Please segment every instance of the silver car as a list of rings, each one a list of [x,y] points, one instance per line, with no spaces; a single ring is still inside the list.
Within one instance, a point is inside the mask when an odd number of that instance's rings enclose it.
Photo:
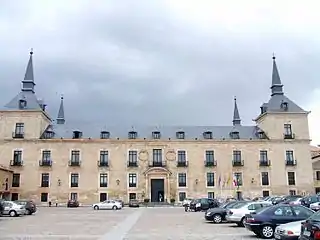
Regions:
[[[274,235],[275,240],[276,239],[290,239],[297,238],[300,236],[301,228],[301,223],[305,221],[305,220],[301,221],[298,221],[292,222],[285,224],[280,225],[276,227]]]
[[[2,211],[2,215],[8,215],[12,217],[23,215],[27,214],[26,213],[26,211],[25,206],[19,205],[14,202],[10,201],[5,201],[1,204],[3,204],[4,210]]]
[[[94,210],[105,209],[111,209],[115,210],[122,209],[122,203],[118,201],[112,200],[107,200],[105,201],[93,204],[92,206]]]

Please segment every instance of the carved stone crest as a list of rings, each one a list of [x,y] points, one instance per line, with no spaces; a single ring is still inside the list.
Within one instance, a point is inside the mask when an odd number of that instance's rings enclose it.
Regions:
[[[139,152],[139,156],[138,156],[140,161],[147,161],[149,156],[148,151],[146,150],[142,150]]]
[[[174,150],[172,149],[171,149],[167,151],[166,156],[166,160],[170,161],[174,161],[176,158],[176,154]]]

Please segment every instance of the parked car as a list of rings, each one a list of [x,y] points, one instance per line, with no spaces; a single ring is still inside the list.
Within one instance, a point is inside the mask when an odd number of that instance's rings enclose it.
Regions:
[[[301,203],[302,197],[296,197],[295,195],[295,197],[287,199],[281,203],[287,204],[294,205],[301,205]]]
[[[301,199],[301,203],[303,206],[310,207],[311,204],[315,203],[320,202],[320,196],[318,195],[310,195],[312,196],[307,196]]]
[[[69,200],[68,199],[67,206],[69,208],[74,208],[79,207],[79,202],[77,200],[73,199]]]
[[[320,238],[320,211],[318,211],[301,224],[301,230],[299,238],[301,240],[319,240]]]
[[[296,205],[281,204],[273,206],[263,209],[255,214],[247,214],[246,217],[245,227],[249,230],[256,234],[257,236],[269,239],[273,238],[275,229],[278,225],[285,224],[291,222],[304,220],[308,218],[315,213],[307,207]]]
[[[31,215],[37,211],[36,205],[35,205],[33,201],[29,200],[18,200],[13,202],[17,203],[19,205],[25,206],[26,211],[26,215]]]
[[[92,205],[92,206],[94,210],[105,209],[110,209],[115,210],[122,209],[122,205],[121,202],[120,202],[113,200],[105,200],[107,201],[100,202]]]
[[[25,215],[26,211],[25,207],[16,203],[12,201],[4,201],[2,202],[3,208],[2,215],[8,215],[12,217],[20,216],[21,215]]]
[[[273,200],[273,203],[274,205],[285,202],[288,203],[291,201],[293,201],[297,199],[298,198],[303,198],[303,196],[299,195],[284,195],[286,196],[281,196]]]
[[[211,208],[219,207],[219,202],[217,200],[209,198],[198,198],[200,199],[195,199],[190,202],[190,207],[189,207],[191,211],[200,211],[207,210]]]
[[[137,200],[131,199],[129,202],[129,207],[139,207],[139,201]]]
[[[0,200],[0,216],[1,216],[4,209],[4,205],[3,202],[5,202]]]
[[[227,210],[234,207],[239,205],[239,206],[243,204],[243,205],[247,203],[247,201],[231,201],[233,202],[228,202],[224,204],[217,208],[208,209],[205,214],[205,218],[207,221],[211,221],[216,224],[221,223],[224,221],[226,221],[226,218]]]
[[[273,205],[268,202],[247,202],[247,203],[243,205],[239,205],[232,208],[227,211],[226,220],[231,223],[235,223],[239,226],[245,227],[244,226],[244,224],[246,220],[246,214],[255,213],[259,210],[265,207]]]
[[[310,204],[310,209],[312,209],[314,211],[319,211],[320,207],[320,202],[317,202]]]
[[[275,228],[274,238],[276,239],[285,240],[298,240],[301,232],[301,223],[305,221],[295,221],[286,224],[282,224]]]
[[[115,201],[120,202],[123,209],[124,205],[124,201],[119,199],[117,199],[113,201]]]
[[[185,198],[182,203],[183,208],[184,207],[189,206],[191,202],[193,199],[189,198]]]

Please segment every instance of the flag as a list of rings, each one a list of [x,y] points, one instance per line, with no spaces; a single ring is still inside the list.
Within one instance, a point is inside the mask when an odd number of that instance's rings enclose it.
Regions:
[[[227,186],[226,185],[226,178],[227,180],[226,176],[224,176],[223,181],[223,187]]]
[[[221,175],[219,175],[218,183],[220,187],[221,185]]]
[[[231,184],[230,183],[231,179],[230,175],[228,176],[227,185]]]
[[[236,176],[234,174],[233,179],[233,184],[234,186],[238,186],[238,180]]]

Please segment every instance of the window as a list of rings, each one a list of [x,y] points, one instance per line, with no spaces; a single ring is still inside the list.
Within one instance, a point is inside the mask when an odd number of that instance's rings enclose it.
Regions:
[[[243,185],[242,174],[241,172],[235,172],[234,174],[234,178],[233,182],[234,180],[234,185],[237,186],[241,186]]]
[[[206,162],[208,163],[209,162],[213,163],[214,161],[214,151],[212,150],[207,150],[205,154],[206,154]]]
[[[135,193],[129,193],[129,200],[136,200],[137,198],[137,194]]]
[[[46,150],[42,151],[42,161],[45,162],[49,162],[51,159],[51,151],[49,150]]]
[[[162,149],[153,149],[153,162],[156,163],[162,163]]]
[[[108,187],[108,174],[106,173],[100,173],[100,187]]]
[[[289,162],[294,162],[294,155],[292,150],[287,150],[286,153],[286,161]]]
[[[24,123],[16,123],[15,130],[15,137],[23,137],[24,133]]]
[[[214,173],[210,172],[211,173],[207,173],[207,187],[214,187],[215,186],[214,179]]]
[[[137,174],[135,173],[129,173],[129,187],[137,187]]]
[[[320,171],[316,171],[316,180],[319,181],[320,179]]]
[[[49,173],[42,173],[41,176],[41,187],[49,187]]]
[[[289,195],[296,195],[296,190],[289,190]]]
[[[181,202],[185,200],[186,198],[186,192],[179,192],[179,201]]]
[[[20,150],[15,150],[13,156],[13,162],[14,164],[18,164],[22,162],[22,151]]]
[[[176,133],[176,138],[179,139],[185,139],[185,133],[181,131],[180,131]]]
[[[79,163],[80,161],[80,151],[78,150],[72,150],[71,153],[71,162],[74,163]]]
[[[79,185],[79,174],[77,173],[72,173],[71,176],[71,187],[78,187]]]
[[[70,194],[70,199],[73,200],[77,200],[78,198],[78,194],[73,192],[71,193]]]
[[[186,173],[179,173],[178,176],[178,186],[181,187],[186,187]]]
[[[103,202],[107,200],[107,193],[100,193],[99,200],[101,202]]]
[[[295,185],[296,185],[295,180],[295,172],[289,172],[287,173],[288,181],[288,185],[292,185],[290,186]]]
[[[178,156],[178,163],[182,163],[186,162],[186,152],[183,150],[179,150],[177,154]]]
[[[234,139],[239,139],[240,137],[239,132],[237,131],[232,131],[231,134],[231,138]]]
[[[233,161],[236,162],[241,162],[241,151],[237,150],[234,150],[233,153]]]
[[[293,216],[293,214],[291,206],[283,206],[276,208],[274,211],[274,215],[279,216]]]
[[[20,187],[20,174],[19,173],[15,173],[13,174],[12,183],[12,187]]]
[[[100,136],[101,139],[109,139],[110,137],[110,133],[107,131],[101,131]]]
[[[129,153],[129,163],[137,163],[137,155],[138,155],[137,151],[133,150],[130,150]]]
[[[104,151],[100,151],[100,163],[104,163],[102,164],[108,163],[108,151],[102,150]]]
[[[206,132],[204,132],[203,135],[204,139],[212,139],[213,137],[212,132],[208,131]]]
[[[262,190],[262,196],[265,197],[266,197],[270,196],[270,192],[268,190],[264,190],[263,192]]]
[[[292,128],[291,124],[284,124],[284,135],[287,136],[291,136],[292,134]]]
[[[41,198],[41,202],[48,202],[48,193],[41,193],[41,197],[39,198]]]
[[[286,111],[288,110],[288,102],[282,102],[280,106],[281,108],[282,109]]]
[[[161,133],[159,131],[156,131],[152,132],[152,138],[155,139],[160,139],[161,137]]]
[[[261,172],[261,182],[262,186],[268,186],[269,184],[269,176],[268,172]]]
[[[131,139],[136,139],[137,137],[137,132],[133,131],[130,131],[128,134],[128,138]]]
[[[267,162],[268,160],[268,155],[266,150],[260,150],[260,162]]]
[[[208,198],[214,199],[215,197],[215,193],[213,192],[208,192]]]
[[[314,214],[315,213],[311,210],[307,208],[299,206],[292,206],[293,210],[298,218],[305,219],[309,218],[310,216]]]
[[[82,132],[78,131],[73,131],[73,139],[80,139],[82,136]]]
[[[19,200],[19,194],[17,193],[12,193],[11,196],[11,201],[15,201]]]

